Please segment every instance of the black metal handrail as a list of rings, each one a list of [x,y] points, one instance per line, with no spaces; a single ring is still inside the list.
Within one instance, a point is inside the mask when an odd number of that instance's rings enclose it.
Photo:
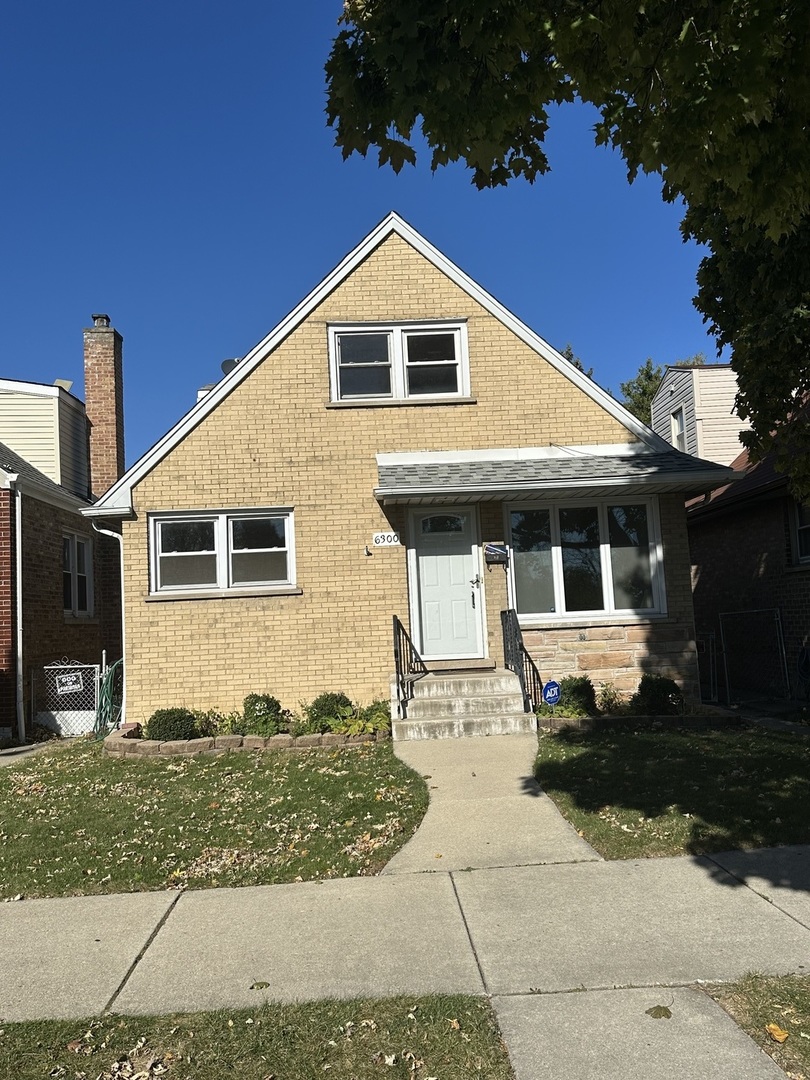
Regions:
[[[520,682],[526,712],[534,712],[542,703],[543,684],[538,669],[525,647],[516,611],[512,608],[501,612],[505,666],[516,674]]]
[[[428,674],[428,670],[400,620],[394,614],[393,619],[393,631],[397,697],[399,705],[401,718],[405,719],[407,715],[407,704],[413,697],[413,684],[420,678]]]

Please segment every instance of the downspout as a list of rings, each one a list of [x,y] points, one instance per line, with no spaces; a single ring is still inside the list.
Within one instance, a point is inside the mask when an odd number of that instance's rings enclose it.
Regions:
[[[100,527],[93,520],[92,527],[97,533],[114,538],[118,543],[119,549],[121,611],[121,638],[123,663],[122,668],[122,701],[119,725],[124,725],[126,717],[127,669],[126,661],[125,612],[123,535],[122,534]]]
[[[16,615],[16,660],[15,664],[17,737],[21,745],[25,743],[24,685],[23,672],[23,575],[22,552],[22,492],[18,482],[19,478],[18,474],[13,474],[9,476],[9,485],[14,487],[15,500],[15,571],[16,597],[15,601]]]

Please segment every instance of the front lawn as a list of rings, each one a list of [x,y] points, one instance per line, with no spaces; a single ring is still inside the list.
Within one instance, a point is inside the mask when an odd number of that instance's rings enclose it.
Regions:
[[[333,1080],[364,1080],[384,1076],[390,1080],[419,1077],[440,1080],[510,1080],[513,1074],[489,1003],[481,999],[450,995],[416,999],[402,998],[289,1005],[257,1004],[256,1009],[151,1017],[106,1016],[95,1020],[7,1023],[0,1032],[0,1073],[18,1080],[41,1080],[45,1078],[117,1080],[163,1076],[168,1080],[212,1080],[230,1075],[245,1080],[313,1080],[327,1076]]]
[[[810,842],[810,743],[801,737],[744,727],[697,731],[673,723],[650,725],[618,724],[589,732],[571,730],[541,735],[535,774],[540,785],[583,836],[605,858],[618,859],[700,853]]]
[[[715,999],[731,1016],[776,1062],[792,1080],[810,1080],[810,977],[793,975],[779,977],[756,974],[750,974],[736,983],[700,987]]]
[[[376,874],[413,833],[425,813],[428,797],[424,781],[394,757],[390,742],[335,749],[318,748],[294,752],[234,752],[218,757],[118,760],[102,756],[100,744],[82,739],[69,747],[55,747],[19,765],[0,769],[0,898],[51,897],[173,888],[253,885]]]

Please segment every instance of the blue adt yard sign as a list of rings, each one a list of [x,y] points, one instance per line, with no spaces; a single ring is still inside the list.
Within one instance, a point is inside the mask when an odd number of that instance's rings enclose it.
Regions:
[[[542,693],[543,700],[546,705],[553,707],[559,704],[561,691],[559,682],[551,680],[545,683]]]

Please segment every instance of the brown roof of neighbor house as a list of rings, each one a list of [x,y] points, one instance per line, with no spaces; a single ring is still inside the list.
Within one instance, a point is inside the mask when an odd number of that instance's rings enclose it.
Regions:
[[[717,487],[706,495],[690,501],[687,505],[690,520],[713,513],[719,513],[736,506],[741,502],[758,498],[787,488],[787,476],[775,470],[773,454],[768,454],[760,461],[752,463],[748,451],[744,449],[731,464],[730,468],[738,472],[743,472],[744,476],[734,482]]]

